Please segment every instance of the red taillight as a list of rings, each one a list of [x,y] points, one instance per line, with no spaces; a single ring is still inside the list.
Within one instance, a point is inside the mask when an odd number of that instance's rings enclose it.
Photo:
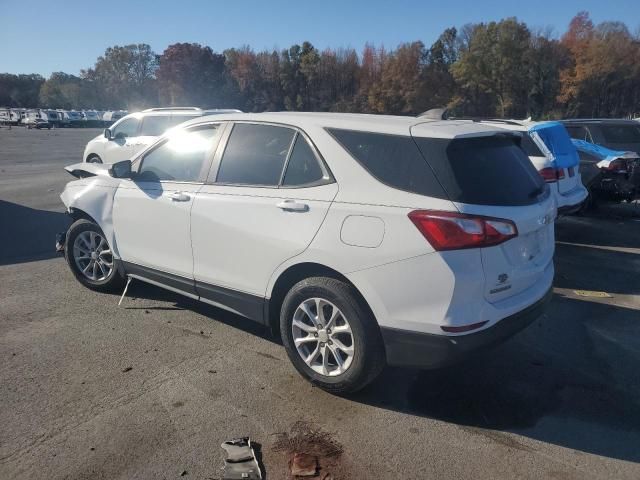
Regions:
[[[548,167],[540,170],[539,169],[539,173],[546,183],[552,183],[565,178],[565,174],[564,173],[564,169],[556,169],[552,167]]]
[[[518,232],[515,224],[509,220],[446,211],[424,210],[411,211],[408,216],[418,229],[429,242],[435,250],[439,251],[472,248],[479,248],[497,245],[517,236]]]

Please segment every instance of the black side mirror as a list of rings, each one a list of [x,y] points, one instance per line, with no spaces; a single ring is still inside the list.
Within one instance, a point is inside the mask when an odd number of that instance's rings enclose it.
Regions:
[[[111,130],[109,128],[105,128],[104,131],[104,136],[107,140],[111,140],[112,138]]]
[[[125,160],[113,164],[111,168],[109,169],[109,173],[112,177],[117,178],[132,178],[132,164],[131,160]]]

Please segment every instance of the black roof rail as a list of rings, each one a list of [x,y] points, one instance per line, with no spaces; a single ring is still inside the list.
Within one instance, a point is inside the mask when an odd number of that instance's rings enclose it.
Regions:
[[[498,123],[502,123],[510,125],[523,126],[523,124],[526,120],[521,121],[508,119],[491,118],[477,117],[449,117],[450,120],[467,120],[475,122],[485,122]]]

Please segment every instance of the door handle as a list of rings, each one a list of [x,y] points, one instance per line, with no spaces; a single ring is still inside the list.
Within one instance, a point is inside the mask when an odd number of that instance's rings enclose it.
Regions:
[[[279,208],[285,211],[298,212],[305,212],[309,210],[309,206],[306,204],[297,202],[294,200],[285,200],[275,205]]]
[[[190,200],[190,196],[182,192],[174,192],[169,195],[169,197],[172,201],[176,201],[183,202]]]

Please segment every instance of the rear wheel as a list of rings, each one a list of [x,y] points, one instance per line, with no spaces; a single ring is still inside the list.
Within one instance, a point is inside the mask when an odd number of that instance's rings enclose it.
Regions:
[[[124,286],[124,277],[118,268],[117,261],[114,257],[105,235],[97,224],[85,219],[81,219],[73,223],[66,234],[65,257],[70,268],[77,280],[85,286],[98,291],[112,291]]]
[[[361,389],[375,378],[384,368],[384,349],[377,324],[368,309],[362,302],[352,286],[337,279],[321,277],[316,277],[303,280],[292,287],[282,303],[280,323],[282,339],[288,355],[298,372],[313,384],[333,393],[349,393]]]
[[[87,163],[103,163],[101,159],[98,155],[92,154],[87,157]]]

